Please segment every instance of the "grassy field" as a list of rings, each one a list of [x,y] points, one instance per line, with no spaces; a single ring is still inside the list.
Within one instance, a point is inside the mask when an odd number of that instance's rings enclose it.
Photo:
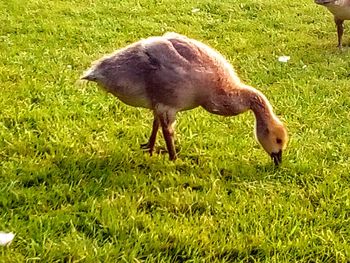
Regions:
[[[17,234],[10,247],[0,247],[0,262],[295,262],[348,262],[350,258],[350,193],[349,189],[350,157],[350,94],[349,79],[350,57],[350,31],[346,27],[343,52],[336,49],[336,32],[331,16],[325,8],[315,5],[313,1],[263,0],[195,0],[84,1],[0,0],[0,200],[0,231],[12,231]],[[144,37],[162,34],[167,31],[174,31],[199,39],[222,52],[235,67],[242,80],[264,92],[289,129],[290,141],[282,166],[277,169],[255,140],[253,135],[254,119],[251,112],[230,118],[210,115],[201,108],[179,114],[176,131],[179,160],[173,163],[162,153],[150,157],[139,149],[139,143],[145,143],[151,130],[152,115],[149,111],[126,106],[92,84],[84,85],[75,82],[92,61],[104,54]],[[283,64],[276,59],[282,55],[291,56],[290,62]],[[158,149],[164,148],[164,140],[159,136]]]

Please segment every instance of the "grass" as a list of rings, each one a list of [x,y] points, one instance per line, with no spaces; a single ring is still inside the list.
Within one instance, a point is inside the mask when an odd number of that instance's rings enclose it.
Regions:
[[[349,197],[350,147],[349,46],[340,51],[336,48],[336,34],[331,16],[326,10],[310,1],[264,0],[215,1],[203,0],[75,1],[1,0],[0,26],[0,231],[12,231],[16,233],[15,241],[8,247],[0,248],[0,262],[307,262],[346,262],[350,259]],[[231,118],[210,115],[202,109],[179,113],[177,125],[177,145],[180,159],[172,163],[164,153],[150,157],[139,149],[139,144],[145,142],[150,132],[152,117],[147,110],[128,107],[93,85],[80,85],[75,82],[94,59],[141,38],[161,34],[167,31],[175,31],[201,40],[217,49],[233,63],[242,80],[264,92],[288,127],[290,143],[282,166],[277,170],[253,137],[254,117],[249,113]],[[276,61],[279,55],[290,55],[291,59],[286,65]],[[344,43],[349,43],[350,33],[346,29]],[[157,148],[165,147],[160,135]],[[200,8],[199,12],[192,12],[192,8]]]

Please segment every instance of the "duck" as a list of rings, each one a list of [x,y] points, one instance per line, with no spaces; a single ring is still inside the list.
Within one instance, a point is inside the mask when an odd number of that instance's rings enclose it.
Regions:
[[[162,130],[163,135],[170,160],[175,160],[177,156],[174,139],[176,115],[179,112],[201,107],[210,113],[225,116],[235,116],[250,110],[255,114],[255,135],[257,140],[272,159],[277,167],[282,161],[282,154],[286,147],[288,140],[287,128],[274,112],[270,103],[262,92],[242,82],[236,73],[232,65],[217,51],[202,42],[174,32],[169,32],[159,36],[153,36],[137,41],[100,58],[92,63],[90,68],[82,74],[81,79],[97,83],[104,90],[112,94],[125,104],[135,107],[141,107],[151,110],[154,115],[151,134],[147,143],[140,145],[152,155],[155,145],[158,129]]]
[[[337,33],[338,43],[337,47],[341,49],[342,47],[342,38],[344,30],[344,21],[346,20],[350,20],[350,0],[315,0],[316,4],[324,6],[333,14],[335,23],[337,28]]]

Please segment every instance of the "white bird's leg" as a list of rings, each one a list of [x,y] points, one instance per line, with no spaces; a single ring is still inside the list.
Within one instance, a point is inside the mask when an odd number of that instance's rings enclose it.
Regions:
[[[172,110],[169,110],[164,112],[158,113],[158,115],[159,121],[162,128],[163,135],[165,140],[170,160],[174,160],[177,158],[176,154],[174,138],[174,132],[175,116],[176,112]]]
[[[151,135],[148,142],[144,144],[141,144],[141,148],[144,149],[148,149],[150,156],[152,156],[156,139],[158,130],[159,128],[159,120],[157,116],[155,115],[154,117],[152,129]]]

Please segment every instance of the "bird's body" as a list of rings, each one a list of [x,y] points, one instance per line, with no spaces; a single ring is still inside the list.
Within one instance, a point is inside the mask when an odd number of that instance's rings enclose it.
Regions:
[[[93,65],[82,78],[96,82],[128,105],[151,109],[154,113],[154,119],[152,132],[149,142],[145,145],[152,154],[158,128],[162,127],[163,132],[171,160],[176,158],[173,135],[173,126],[177,112],[191,109],[201,106],[211,113],[227,116],[233,116],[248,110],[253,110],[256,118],[257,132],[257,137],[269,154],[281,152],[287,140],[287,134],[283,125],[274,114],[271,106],[265,96],[254,88],[247,86],[240,81],[231,65],[227,62],[221,54],[204,44],[200,42],[175,33],[168,33],[163,36],[144,39],[132,44],[109,55],[97,61]],[[261,131],[266,128],[268,133],[269,126],[277,129],[282,141],[280,145],[266,148],[260,139],[265,131]]]
[[[221,55],[208,49],[212,55],[210,57],[208,52],[202,52],[207,48],[203,45],[204,50],[199,49],[197,45],[200,44],[174,33],[169,33],[162,37],[154,37],[139,41],[106,57],[98,61],[99,66],[93,69],[89,74],[96,76],[107,90],[116,96],[125,103],[132,106],[141,107],[152,109],[159,103],[172,107],[178,111],[190,109],[200,106],[203,101],[209,97],[212,98],[208,93],[218,89],[231,88],[227,81],[233,79],[239,81],[232,68]]]
[[[350,20],[350,0],[315,0],[315,3],[324,6],[333,14],[335,23],[337,27],[338,41],[338,47],[341,48],[342,46],[342,38],[344,30],[344,24],[343,24],[345,20]]]
[[[328,5],[326,6],[331,13],[338,19],[343,20],[350,20],[350,1],[343,1],[345,2],[341,5]]]

